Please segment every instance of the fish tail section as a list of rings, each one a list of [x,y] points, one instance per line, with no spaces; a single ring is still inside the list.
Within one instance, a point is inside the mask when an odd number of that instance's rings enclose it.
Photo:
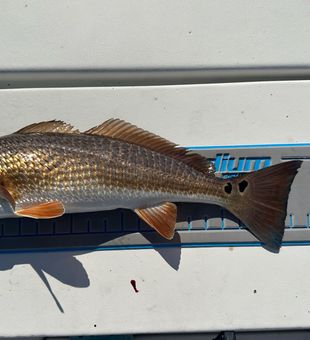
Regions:
[[[244,175],[235,178],[231,180],[225,180],[226,183],[224,187],[227,195],[232,197],[226,207],[229,210],[244,223],[247,228],[262,242],[267,249],[273,252],[279,252],[284,232],[286,213],[287,215],[287,203],[291,185],[302,163],[301,161],[288,161]]]

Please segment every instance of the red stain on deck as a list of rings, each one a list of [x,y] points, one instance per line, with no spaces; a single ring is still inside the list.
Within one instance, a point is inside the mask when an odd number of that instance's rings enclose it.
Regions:
[[[135,292],[138,293],[139,291],[136,287],[136,281],[135,280],[131,280],[130,282]]]

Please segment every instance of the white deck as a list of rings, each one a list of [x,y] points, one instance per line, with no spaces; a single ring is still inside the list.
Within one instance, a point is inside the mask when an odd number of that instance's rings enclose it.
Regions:
[[[295,81],[159,86],[52,88],[9,89],[15,86],[31,87],[32,78],[37,80],[36,87],[52,84],[50,74],[59,70],[74,69],[74,78],[80,87],[83,76],[75,70],[85,70],[88,85],[98,85],[94,80],[114,83],[118,72],[105,73],[105,70],[130,70],[133,80],[142,69],[188,69],[190,73],[202,67],[207,82],[218,72],[208,68],[250,68],[248,72],[235,73],[236,78],[268,68],[276,76],[278,65],[293,73],[308,69],[310,62],[309,1],[240,1],[235,2],[201,1],[146,1],[130,3],[126,1],[63,1],[59,2],[21,1],[12,2],[4,0],[0,5],[1,39],[0,52],[0,82],[5,89],[0,90],[0,135],[10,133],[29,123],[55,118],[70,122],[83,130],[112,117],[123,118],[184,146],[310,142],[310,81]],[[284,247],[278,256],[260,248],[222,248],[139,250],[8,254],[0,254],[0,304],[5,311],[0,318],[0,336],[105,334],[227,330],[310,328],[310,303],[309,275],[310,247]],[[42,270],[64,313],[60,311],[42,280]],[[46,84],[35,71],[41,71],[49,79]],[[135,279],[140,293],[135,293],[130,282]],[[24,79],[19,71],[27,71]],[[58,79],[65,79],[67,75],[63,74]],[[191,77],[186,75],[184,83]]]

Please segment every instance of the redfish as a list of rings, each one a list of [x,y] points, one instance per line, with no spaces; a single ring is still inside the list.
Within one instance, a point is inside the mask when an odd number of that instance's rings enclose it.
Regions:
[[[131,209],[143,220],[165,238],[172,239],[174,234],[177,211],[176,205],[171,202],[193,202],[217,204],[225,208],[241,220],[254,236],[272,251],[278,251],[281,245],[284,229],[288,196],[292,182],[302,161],[289,161],[230,179],[223,179],[215,176],[212,163],[200,155],[187,150],[158,136],[118,119],[110,119],[102,124],[84,132],[80,132],[62,121],[50,121],[30,125],[12,134],[0,138],[0,197],[6,201],[9,208],[8,216],[23,216],[39,219],[53,218],[68,213],[108,210],[119,208]]]

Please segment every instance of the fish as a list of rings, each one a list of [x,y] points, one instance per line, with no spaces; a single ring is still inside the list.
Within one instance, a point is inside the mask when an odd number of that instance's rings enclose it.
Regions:
[[[71,213],[110,210],[121,208],[132,210],[145,222],[163,237],[170,240],[174,237],[177,212],[176,202],[209,203],[219,205],[229,211],[244,224],[247,229],[268,249],[277,253],[281,246],[284,230],[288,197],[292,183],[302,163],[298,160],[288,161],[232,178],[221,178],[215,174],[213,163],[202,155],[190,151],[154,134],[120,119],[113,118],[84,132],[75,129],[72,125],[59,120],[45,121],[29,125],[12,134],[0,137],[0,198],[8,207],[8,217],[27,217],[37,219],[55,218],[67,213]]]

